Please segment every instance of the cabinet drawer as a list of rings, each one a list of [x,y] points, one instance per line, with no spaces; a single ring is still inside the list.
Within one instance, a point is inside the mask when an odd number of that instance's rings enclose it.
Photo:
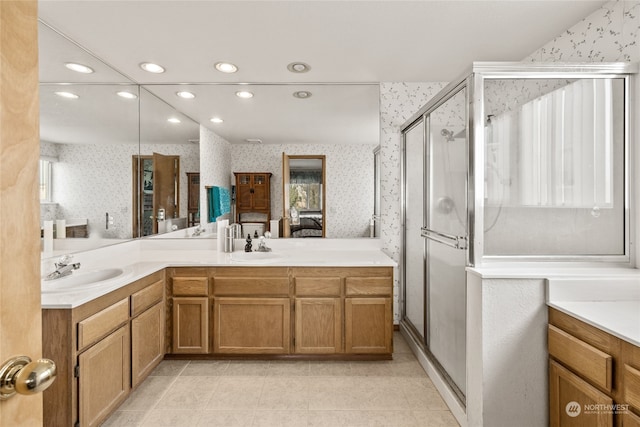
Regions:
[[[162,300],[164,291],[164,281],[161,280],[131,295],[131,316],[136,316],[141,313],[149,307],[161,300]]]
[[[594,384],[608,391],[612,390],[612,356],[601,351],[592,346],[552,325],[548,326],[548,342],[549,354],[577,373],[589,380]]]
[[[129,316],[129,299],[125,298],[111,306],[83,320],[78,323],[78,351],[97,341],[109,333],[128,320]]]
[[[172,291],[174,296],[208,296],[208,277],[173,277],[173,287]]]
[[[392,296],[393,286],[391,277],[346,277],[346,296],[363,295],[373,295]]]
[[[635,409],[640,410],[640,371],[626,364],[624,366],[624,378],[623,380],[624,396],[625,403],[627,403],[635,408]]]
[[[312,277],[295,277],[295,291],[297,296],[341,296],[341,277],[320,277],[316,278]]]
[[[265,277],[261,278],[247,277],[214,277],[214,295],[256,296],[289,296],[289,281],[288,277]]]

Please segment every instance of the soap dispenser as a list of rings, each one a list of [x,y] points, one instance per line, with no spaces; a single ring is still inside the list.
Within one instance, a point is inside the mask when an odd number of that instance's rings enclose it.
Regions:
[[[252,252],[252,243],[250,234],[247,235],[246,244],[244,250],[246,252]]]

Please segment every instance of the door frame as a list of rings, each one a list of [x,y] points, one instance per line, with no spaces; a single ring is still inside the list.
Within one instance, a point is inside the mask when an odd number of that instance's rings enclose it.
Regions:
[[[283,230],[282,237],[288,238],[291,237],[290,232],[290,212],[288,204],[289,196],[290,174],[290,159],[314,159],[321,160],[322,164],[322,238],[326,237],[326,155],[288,155],[284,152],[282,153],[283,173],[283,202],[282,228]]]

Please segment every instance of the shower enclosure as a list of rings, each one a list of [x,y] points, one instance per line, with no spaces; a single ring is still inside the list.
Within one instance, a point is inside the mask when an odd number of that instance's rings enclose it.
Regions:
[[[550,64],[520,63],[474,63],[471,71],[442,90],[402,127],[403,161],[403,253],[402,328],[421,349],[463,407],[466,403],[466,267],[500,266],[512,261],[629,262],[631,254],[629,218],[629,157],[631,75],[637,68],[628,63]]]

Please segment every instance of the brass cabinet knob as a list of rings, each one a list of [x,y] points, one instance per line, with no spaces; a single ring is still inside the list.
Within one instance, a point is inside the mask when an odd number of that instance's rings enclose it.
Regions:
[[[46,359],[40,359],[33,362],[28,356],[19,356],[6,361],[0,368],[0,400],[5,400],[11,397],[17,393],[28,395],[34,394],[45,390],[55,380],[57,373],[56,365],[52,360]]]

